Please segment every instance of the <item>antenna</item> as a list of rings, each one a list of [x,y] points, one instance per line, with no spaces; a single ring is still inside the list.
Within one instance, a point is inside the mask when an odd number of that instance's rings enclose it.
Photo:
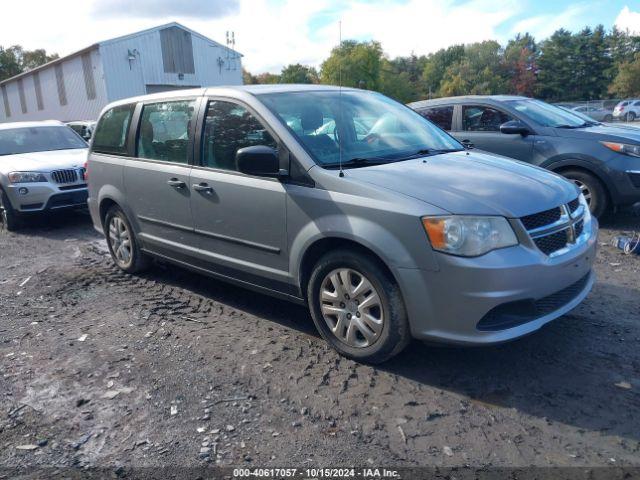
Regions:
[[[335,126],[337,132],[338,126],[338,120],[342,123],[342,77],[341,73],[342,61],[342,53],[340,50],[342,46],[342,38],[341,19],[339,22],[339,52],[340,52],[338,68],[339,70],[339,94],[338,115],[338,119],[336,119]],[[338,134],[339,162],[339,176],[344,178],[344,172],[342,167],[343,157],[342,140]]]

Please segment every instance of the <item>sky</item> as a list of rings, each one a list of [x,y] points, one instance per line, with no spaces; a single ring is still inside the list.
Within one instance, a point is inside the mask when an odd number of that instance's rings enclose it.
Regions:
[[[235,31],[236,49],[244,55],[243,64],[251,73],[279,72],[283,65],[298,63],[319,66],[339,40],[338,22],[342,23],[342,39],[373,40],[380,41],[385,53],[391,57],[412,54],[427,54],[454,44],[494,39],[504,43],[518,32],[529,32],[538,40],[544,39],[561,27],[573,31],[601,23],[608,29],[615,25],[640,33],[640,0],[82,0],[36,0],[8,1],[4,0],[0,22],[0,46],[19,44],[28,49],[42,48],[63,56],[97,42],[174,21],[178,22],[224,45],[226,31]]]

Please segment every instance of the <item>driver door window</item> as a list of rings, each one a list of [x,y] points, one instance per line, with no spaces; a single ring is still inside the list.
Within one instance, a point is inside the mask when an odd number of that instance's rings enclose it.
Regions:
[[[462,117],[463,127],[463,131],[472,132],[499,132],[502,124],[513,119],[512,117],[500,111],[490,107],[482,106],[463,106]]]
[[[258,145],[263,145],[277,148],[277,143],[271,135],[254,115],[241,105],[224,101],[211,101],[208,106],[204,127],[202,157],[202,166],[224,170],[236,170],[235,156],[237,151],[242,148]]]
[[[510,135],[501,133],[500,126],[507,121],[515,120],[512,116],[494,108],[486,106],[472,105],[462,105],[462,131],[453,133],[463,144],[472,144],[476,149],[525,161],[531,161],[534,135],[523,136],[519,135]]]

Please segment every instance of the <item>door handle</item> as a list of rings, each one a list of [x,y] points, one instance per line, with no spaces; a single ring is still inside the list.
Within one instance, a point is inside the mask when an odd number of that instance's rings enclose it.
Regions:
[[[177,179],[177,178],[173,178],[169,180],[168,179],[167,184],[175,188],[180,189],[186,187],[186,183],[183,181]]]
[[[213,194],[213,188],[208,185],[207,183],[201,183],[199,184],[194,184],[193,187],[194,190],[201,193],[209,194],[209,195]]]

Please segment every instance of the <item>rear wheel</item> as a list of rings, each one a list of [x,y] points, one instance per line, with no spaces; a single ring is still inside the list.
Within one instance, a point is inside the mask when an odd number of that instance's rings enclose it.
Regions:
[[[140,272],[147,268],[149,264],[149,258],[140,250],[139,245],[134,232],[124,212],[117,205],[110,208],[105,217],[104,224],[105,233],[109,250],[115,264],[122,270],[128,273],[135,273]]]
[[[352,250],[330,252],[319,260],[311,275],[307,292],[309,305],[315,325],[324,339],[341,354],[359,361],[374,363],[380,363],[399,353],[406,346],[410,339],[410,335],[406,311],[399,287],[395,281],[376,259]]]
[[[627,115],[627,121],[629,122],[633,122],[635,120],[636,116],[635,112],[628,112]]]
[[[19,215],[13,208],[5,192],[0,187],[0,231],[15,231],[19,228],[21,224],[20,220]]]
[[[608,199],[606,191],[600,180],[591,174],[581,170],[567,170],[560,173],[566,178],[576,184],[588,203],[592,214],[597,217],[601,217],[606,212],[608,205]]]

